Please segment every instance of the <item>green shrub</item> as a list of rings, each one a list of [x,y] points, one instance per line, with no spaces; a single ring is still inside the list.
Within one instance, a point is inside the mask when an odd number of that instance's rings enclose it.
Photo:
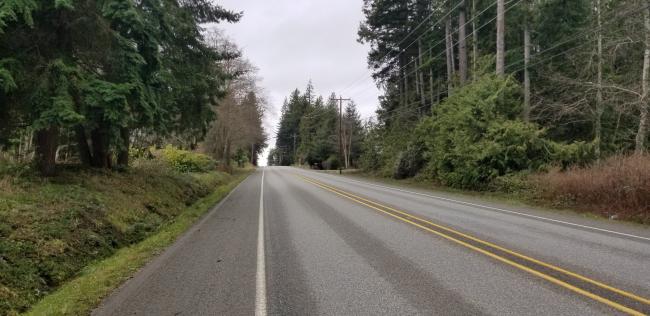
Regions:
[[[414,142],[409,144],[405,150],[400,152],[398,156],[396,161],[396,165],[394,169],[393,177],[396,179],[402,179],[411,177],[415,176],[420,169],[424,166],[425,162],[423,155],[424,151],[424,145],[419,142]]]
[[[23,162],[17,161],[11,157],[7,153],[0,152],[0,175],[5,175],[20,176],[31,173],[32,171],[30,162]]]
[[[333,155],[327,158],[323,163],[323,169],[328,170],[335,170],[339,168],[340,166],[339,158]]]
[[[460,89],[433,110],[432,116],[424,120],[418,127],[418,133],[425,145],[425,158],[430,162],[426,170],[433,173],[432,177],[439,180],[442,184],[458,188],[481,189],[497,177],[522,170],[535,170],[543,167],[552,160],[552,149],[548,140],[544,139],[544,131],[539,129],[536,124],[521,122],[518,118],[522,108],[521,104],[520,87],[511,78],[503,78],[492,75],[488,75]]]
[[[129,157],[134,160],[139,159],[143,159],[150,160],[155,158],[155,157],[152,152],[153,147],[147,147],[143,148],[139,147],[130,147],[129,150]]]
[[[560,164],[563,170],[565,170],[572,166],[577,166],[584,167],[596,160],[596,156],[594,146],[592,143],[578,142],[570,144],[562,144],[552,143],[552,150],[554,154],[554,160]]]
[[[520,196],[524,196],[532,194],[530,193],[536,191],[534,183],[529,178],[531,173],[525,172],[521,172],[508,174],[494,178],[487,186],[488,191],[497,192],[513,194],[517,194]]]
[[[170,145],[169,145],[162,150],[162,157],[172,168],[179,172],[185,173],[188,172],[206,172],[215,169],[217,164],[213,159],[205,155],[178,149]]]
[[[370,122],[366,127],[366,133],[364,139],[362,143],[362,153],[359,159],[360,168],[366,171],[374,172],[381,168],[382,164],[381,154],[382,144],[382,138],[380,134],[380,130],[376,124]]]

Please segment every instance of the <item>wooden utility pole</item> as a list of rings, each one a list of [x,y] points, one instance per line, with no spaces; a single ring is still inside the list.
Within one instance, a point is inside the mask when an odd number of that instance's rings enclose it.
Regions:
[[[339,98],[334,100],[339,102],[339,131],[338,135],[339,155],[339,174],[343,173],[342,172],[341,169],[341,164],[343,160],[343,156],[342,128],[342,107],[343,101],[349,101],[352,99],[345,99],[341,97],[343,96],[339,96]]]

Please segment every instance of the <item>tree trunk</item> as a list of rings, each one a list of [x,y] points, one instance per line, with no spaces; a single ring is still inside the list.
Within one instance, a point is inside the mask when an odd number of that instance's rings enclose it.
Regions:
[[[346,169],[349,167],[349,149],[347,145],[347,136],[348,138],[347,132],[348,131],[344,132],[342,142],[343,140],[343,149],[344,165]]]
[[[348,169],[352,163],[352,161],[350,161],[350,157],[352,157],[352,133],[353,135],[352,127],[349,127],[348,130],[349,136],[348,134],[348,139],[346,145],[348,148],[346,151],[345,164],[345,168]]]
[[[257,164],[255,152],[255,145],[253,142],[251,145],[251,160],[250,158],[251,163],[253,166],[257,166]]]
[[[450,49],[451,63],[452,75],[455,75],[457,71],[456,58],[455,52],[454,37],[454,30],[452,26],[450,29]]]
[[[408,79],[408,67],[404,70],[404,74],[403,81],[405,97],[404,102],[405,105],[408,106],[410,102],[409,96]]]
[[[20,132],[18,151],[17,149],[16,156],[16,160],[18,161],[22,161],[23,159],[23,141],[25,138],[25,136],[21,133]]]
[[[33,159],[35,154],[34,150],[32,150],[34,141],[34,131],[30,129],[29,134],[29,136],[27,144],[27,148],[25,152],[26,161],[27,160],[31,160]],[[30,154],[30,157],[27,157],[27,154]]]
[[[400,60],[399,75],[397,79],[397,84],[399,88],[400,92],[399,97],[399,101],[402,107],[404,107],[407,105],[406,90],[404,83],[405,81],[404,77],[406,76],[406,71],[408,66],[405,61],[406,59],[402,56],[401,55]]]
[[[91,131],[92,149],[92,166],[98,168],[105,168],[107,169],[111,167],[111,158],[109,148],[108,134],[105,127],[101,126]]]
[[[603,105],[602,82],[603,73],[602,68],[603,63],[602,46],[602,39],[601,0],[596,0],[597,10],[598,36],[597,34],[597,80],[596,103],[595,115],[594,130],[594,138],[595,154],[598,159],[601,155],[602,123]]]
[[[230,141],[227,141],[226,144],[224,152],[224,158],[226,163],[225,165],[229,167],[230,167]]]
[[[426,85],[424,81],[424,73],[422,68],[423,66],[423,61],[422,44],[421,40],[418,40],[418,65],[419,63],[418,71],[419,75],[420,91],[420,102],[422,107],[426,104],[425,97],[425,87]]]
[[[473,14],[472,23],[472,42],[473,54],[472,58],[473,62],[472,67],[472,77],[475,81],[477,78],[478,48],[478,37],[476,23],[477,19],[476,8],[476,4],[477,0],[472,0],[472,16]]]
[[[434,102],[434,77],[433,70],[431,67],[429,70],[429,75],[430,101],[432,105]]]
[[[119,169],[124,169],[128,168],[129,162],[129,156],[130,138],[130,134],[128,129],[124,127],[120,129],[120,137],[122,141],[122,147],[119,151],[117,157],[117,165]]]
[[[465,0],[461,0],[461,2],[458,20],[459,28],[458,49],[459,71],[459,79],[462,86],[467,80],[467,60],[466,35],[466,25]]]
[[[421,94],[420,87],[420,65],[418,59],[419,58],[411,58],[411,62],[414,64],[415,78],[415,86],[416,98],[419,99]]]
[[[59,132],[57,127],[48,127],[50,128],[42,129],[36,132],[36,139],[37,143],[36,152],[36,160],[38,168],[42,175],[47,177],[55,175],[56,171],[56,152],[58,145]]]
[[[524,121],[529,122],[530,120],[531,87],[529,70],[530,56],[530,47],[531,43],[529,26],[528,19],[526,19],[524,29],[524,104],[523,115]]]
[[[403,80],[401,80],[404,72],[404,70],[399,70],[400,73],[398,78],[396,79],[398,80],[397,84],[399,91],[399,102],[401,107],[405,107],[406,106],[405,91],[403,84]],[[399,68],[402,69],[402,67]]]
[[[645,45],[642,73],[642,80],[641,84],[642,92],[640,99],[640,115],[639,128],[636,136],[635,147],[635,151],[638,155],[645,151],[645,142],[647,135],[648,113],[649,110],[648,97],[650,85],[650,6],[649,1],[645,1],[647,6],[644,10]]]
[[[453,87],[452,79],[453,75],[453,62],[452,64],[453,58],[452,49],[451,26],[451,20],[447,19],[445,26],[446,61],[447,71],[448,96],[451,96]]]
[[[497,0],[497,26],[496,49],[496,75],[505,75],[505,0]]]
[[[77,141],[77,146],[80,162],[85,166],[91,166],[92,162],[92,157],[85,130],[84,126],[79,125],[75,128],[75,132]]]

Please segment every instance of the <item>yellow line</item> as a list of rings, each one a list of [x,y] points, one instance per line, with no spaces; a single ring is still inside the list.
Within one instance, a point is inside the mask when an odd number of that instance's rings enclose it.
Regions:
[[[416,220],[444,230],[461,236],[507,253],[520,258],[559,272],[573,277],[600,287],[648,305],[650,305],[650,300],[614,287],[605,284],[581,275],[561,268],[553,265],[527,256],[489,242],[477,238],[438,224],[432,222],[410,214],[366,199],[317,181],[310,178],[305,178],[324,186],[328,187],[366,202],[385,208]]]
[[[632,309],[607,299],[562,281],[551,276],[535,270],[475,246],[407,219],[403,218],[365,202],[368,202],[397,212],[404,215],[427,223],[439,228],[443,227],[418,218],[414,216],[368,200],[354,196],[354,195],[338,189],[332,188],[326,185],[319,183],[312,179],[300,176],[304,180],[339,195],[363,205],[386,214],[404,222],[405,222],[449,240],[488,256],[492,258],[517,268],[544,279],[550,282],[597,301],[616,309],[631,315],[644,315],[644,314]],[[457,232],[461,236],[489,245],[489,243],[482,241],[470,236]],[[451,231],[456,232],[450,229],[445,230]],[[501,247],[494,247],[498,249]]]

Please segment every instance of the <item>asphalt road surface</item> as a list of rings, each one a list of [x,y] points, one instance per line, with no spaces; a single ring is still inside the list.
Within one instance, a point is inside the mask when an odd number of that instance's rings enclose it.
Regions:
[[[257,170],[170,248],[150,263],[104,301],[93,315],[489,315],[551,315],[650,314],[650,230],[638,226],[562,213],[533,210],[450,196],[446,194],[394,187],[355,178],[285,167],[270,167]]]

